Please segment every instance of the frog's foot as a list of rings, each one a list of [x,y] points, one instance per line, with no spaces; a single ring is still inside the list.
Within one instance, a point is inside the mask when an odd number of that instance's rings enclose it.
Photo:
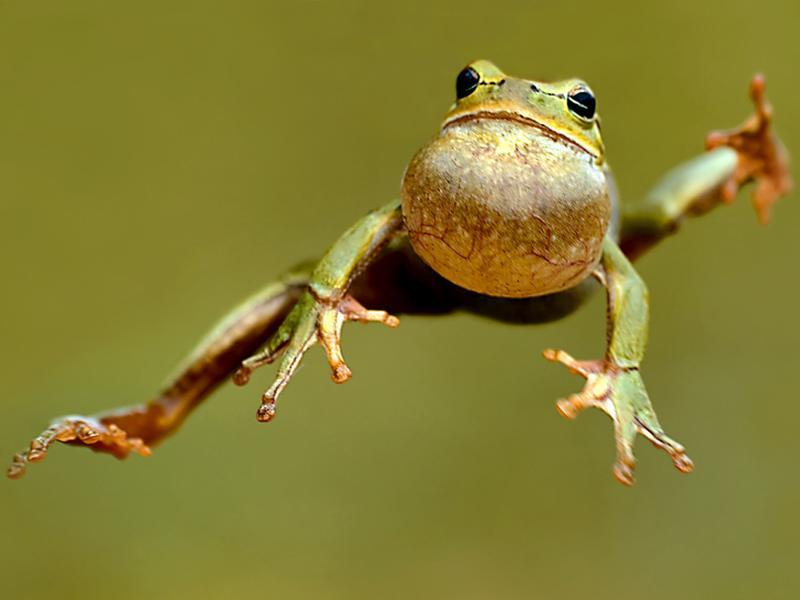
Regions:
[[[310,292],[306,292],[278,330],[268,342],[262,351],[243,361],[241,366],[234,375],[233,380],[238,385],[246,384],[254,370],[273,361],[285,350],[276,379],[270,388],[263,395],[257,414],[258,421],[269,422],[275,415],[277,398],[294,374],[305,352],[318,341],[326,352],[334,383],[344,383],[353,375],[344,360],[340,345],[341,330],[345,321],[356,321],[364,323],[378,322],[393,328],[399,326],[399,318],[380,310],[368,310],[351,296],[347,295],[338,300],[317,299]]]
[[[584,377],[587,381],[581,392],[558,401],[557,409],[565,418],[574,419],[584,408],[595,407],[607,413],[614,423],[617,452],[617,460],[613,469],[615,477],[623,484],[632,485],[635,460],[632,449],[637,433],[641,434],[657,447],[668,453],[677,469],[683,472],[692,472],[693,464],[681,445],[666,435],[658,421],[637,368],[615,366],[605,361],[578,361],[564,351],[548,349],[543,354],[547,360],[562,363],[571,371]]]
[[[722,188],[722,199],[726,202],[732,202],[736,195],[740,186],[751,180],[755,180],[755,187],[752,198],[759,220],[763,223],[768,222],[772,205],[782,196],[788,193],[793,185],[789,169],[788,155],[784,146],[772,131],[771,124],[773,112],[772,108],[765,98],[765,78],[759,73],[752,78],[750,85],[750,95],[755,105],[755,113],[737,128],[729,131],[714,131],[706,137],[706,148],[710,150],[725,145],[738,153],[738,162],[734,172]]]
[[[25,474],[28,463],[39,462],[46,457],[49,447],[55,442],[85,445],[96,451],[109,453],[121,459],[126,457],[131,451],[143,456],[150,456],[151,450],[140,438],[129,437],[124,430],[114,424],[105,424],[91,417],[73,416],[60,418],[33,440],[26,451],[16,454],[7,472],[8,477],[14,479],[20,478]]]

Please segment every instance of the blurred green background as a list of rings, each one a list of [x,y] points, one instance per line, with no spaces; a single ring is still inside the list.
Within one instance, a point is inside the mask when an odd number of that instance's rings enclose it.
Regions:
[[[348,327],[344,347],[355,376],[345,387],[332,385],[320,350],[314,350],[283,398],[278,421],[265,427],[254,420],[258,397],[273,375],[266,369],[244,390],[225,386],[150,458],[123,462],[60,446],[21,482],[0,482],[0,594],[5,598],[578,598],[797,598],[799,411],[796,376],[800,361],[796,238],[800,211],[797,194],[779,204],[770,227],[759,227],[743,193],[735,205],[690,224],[638,264],[653,293],[652,328],[645,377],[665,428],[688,447],[698,469],[690,477],[677,474],[667,458],[640,440],[637,486],[626,490],[611,477],[613,447],[610,421],[595,411],[569,424],[555,413],[554,400],[580,388],[581,380],[540,358],[541,348],[560,346],[581,357],[600,356],[605,341],[602,297],[559,324],[517,328],[464,315],[441,319],[405,318],[400,329]],[[700,151],[707,130],[736,125],[750,112],[746,83],[756,70],[764,70],[780,133],[789,148],[800,152],[797,69],[798,2],[508,2],[115,2],[0,1],[0,254],[2,262],[0,394],[1,456],[9,458],[54,416],[136,403],[151,395],[176,361],[226,309],[294,263],[319,253],[359,215],[397,195],[404,164],[432,134],[452,101],[455,74],[472,58],[489,57],[510,73],[541,79],[579,75],[597,92],[609,157],[628,202],[637,198],[668,168]]]

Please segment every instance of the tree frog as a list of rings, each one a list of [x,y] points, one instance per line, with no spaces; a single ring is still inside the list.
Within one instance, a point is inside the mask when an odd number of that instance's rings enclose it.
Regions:
[[[648,325],[648,291],[631,261],[677,229],[684,218],[732,201],[741,185],[755,181],[753,199],[760,221],[767,221],[772,204],[791,189],[787,152],[770,128],[772,112],[764,97],[764,78],[756,76],[749,87],[756,113],[737,129],[709,134],[705,152],[667,174],[642,201],[621,206],[605,153],[595,94],[586,83],[575,78],[551,83],[508,76],[492,63],[481,59],[461,69],[455,81],[456,98],[436,135],[413,156],[404,174],[399,199],[367,214],[346,231],[318,261],[298,266],[232,311],[204,338],[162,390],[147,404],[89,416],[60,417],[13,460],[7,475],[20,478],[28,463],[42,460],[55,441],[81,445],[122,458],[132,452],[149,456],[151,446],[176,430],[196,406],[229,377],[238,385],[246,384],[254,370],[280,359],[274,383],[263,393],[256,417],[263,423],[274,419],[278,400],[308,349],[318,343],[325,350],[335,383],[347,382],[351,375],[340,348],[341,326],[350,321],[398,326],[397,314],[440,315],[461,310],[512,323],[540,323],[569,315],[596,287],[604,287],[607,299],[607,350],[600,360],[577,360],[563,350],[545,349],[544,358],[561,363],[587,381],[580,392],[557,401],[558,411],[570,419],[589,406],[603,410],[613,421],[616,444],[615,477],[624,484],[633,483],[633,444],[638,433],[668,454],[679,471],[690,472],[694,466],[681,445],[665,433],[650,402],[640,370],[645,351]]]

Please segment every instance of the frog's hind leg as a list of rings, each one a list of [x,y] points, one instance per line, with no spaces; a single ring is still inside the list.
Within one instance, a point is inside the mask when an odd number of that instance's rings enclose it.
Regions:
[[[720,204],[733,202],[740,186],[754,180],[753,203],[760,221],[764,224],[769,218],[771,206],[792,187],[787,154],[784,147],[771,128],[772,109],[765,99],[765,84],[762,76],[756,75],[751,82],[750,94],[755,106],[755,113],[739,127],[727,132],[712,132],[706,139],[707,152],[681,165],[666,175],[651,191],[643,202],[623,207],[620,246],[628,257],[634,259],[668,235],[676,231],[685,217],[704,214]]]
[[[16,455],[7,473],[10,478],[18,478],[25,474],[27,464],[43,460],[54,441],[83,446],[124,459],[131,452],[144,456],[150,455],[150,447],[176,430],[190,413],[195,408],[240,365],[241,361],[256,350],[272,335],[303,293],[309,278],[310,268],[300,267],[264,289],[231,312],[202,340],[155,399],[142,405],[110,411],[91,416],[68,416],[55,420],[48,429],[34,439],[26,450]]]

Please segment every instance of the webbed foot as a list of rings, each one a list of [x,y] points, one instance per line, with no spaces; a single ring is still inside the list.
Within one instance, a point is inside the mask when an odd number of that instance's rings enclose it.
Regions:
[[[28,463],[39,462],[46,457],[49,447],[55,442],[86,445],[95,451],[109,453],[121,459],[126,457],[131,451],[143,456],[149,456],[152,450],[138,437],[128,437],[126,432],[115,424],[105,424],[91,417],[73,416],[60,418],[38,436],[32,440],[28,449],[15,455],[7,473],[8,477],[14,479],[20,478],[25,474]]]
[[[751,180],[756,181],[752,200],[760,222],[767,223],[770,217],[772,205],[783,195],[787,194],[792,188],[793,184],[789,169],[788,153],[771,128],[773,111],[765,96],[765,80],[763,75],[756,74],[750,82],[750,95],[755,107],[755,113],[737,128],[727,131],[714,131],[707,135],[706,146],[708,150],[723,146],[729,147],[738,153],[738,162],[734,172],[722,188],[722,199],[729,203],[733,201],[741,185]]]
[[[686,454],[683,446],[666,435],[659,423],[648,396],[638,368],[620,367],[603,360],[589,361],[578,361],[564,351],[548,349],[543,354],[547,360],[564,364],[571,371],[584,377],[587,381],[581,392],[558,401],[557,409],[565,418],[574,419],[584,408],[595,407],[607,413],[614,423],[617,457],[613,470],[616,479],[626,485],[632,485],[635,460],[632,449],[637,433],[642,435],[657,447],[668,453],[677,469],[685,473],[693,471],[693,463]]]
[[[292,377],[306,351],[318,341],[326,352],[334,383],[344,383],[353,375],[344,360],[340,345],[341,330],[345,321],[355,321],[364,323],[377,322],[396,328],[399,324],[398,318],[384,311],[367,309],[351,296],[346,295],[337,300],[316,299],[308,290],[299,301],[278,330],[268,342],[262,351],[245,360],[232,378],[237,385],[247,384],[254,369],[273,362],[285,350],[284,356],[273,384],[263,395],[260,407],[257,412],[258,421],[268,422],[275,416],[277,398]]]

